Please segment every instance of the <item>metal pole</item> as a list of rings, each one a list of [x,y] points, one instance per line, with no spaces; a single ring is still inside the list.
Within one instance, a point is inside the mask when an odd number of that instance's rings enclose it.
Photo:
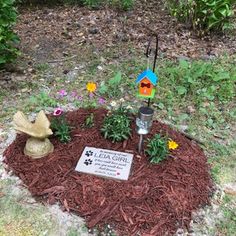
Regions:
[[[138,150],[139,154],[141,154],[143,146],[143,136],[141,133],[138,146]]]
[[[150,107],[150,103],[151,99],[149,97],[148,102],[148,107]]]
[[[157,60],[158,53],[159,41],[158,36],[157,34],[153,35],[155,36],[156,44],[154,59],[153,66],[152,71],[153,69],[153,73],[155,73],[156,64]],[[151,48],[152,37],[153,37],[152,35],[149,40],[145,55],[146,55],[147,59],[149,60],[149,58],[151,54],[152,51]],[[150,105],[151,99],[149,97],[148,102],[148,108]],[[149,62],[148,60],[148,65],[149,63]]]

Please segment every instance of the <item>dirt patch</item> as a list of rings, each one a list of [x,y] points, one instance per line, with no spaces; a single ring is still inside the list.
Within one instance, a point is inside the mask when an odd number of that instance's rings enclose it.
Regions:
[[[209,203],[209,197],[212,191],[212,184],[206,157],[199,146],[181,134],[173,130],[168,126],[157,121],[154,122],[150,137],[157,133],[167,135],[179,144],[179,148],[172,153],[172,157],[157,165],[151,165],[145,155],[139,157],[136,149],[139,137],[135,132],[133,121],[133,133],[128,142],[114,144],[102,137],[99,130],[107,110],[102,109],[90,110],[82,109],[67,113],[67,120],[75,127],[72,133],[72,141],[68,144],[62,144],[54,138],[51,139],[56,151],[46,157],[37,160],[33,160],[23,154],[23,150],[27,137],[23,135],[18,135],[15,141],[4,151],[5,162],[14,173],[19,176],[32,194],[39,200],[52,204],[60,201],[62,210],[71,211],[85,218],[87,223],[88,227],[110,225],[121,235],[170,235],[175,233],[177,229],[189,227],[192,212],[202,206]],[[128,181],[117,181],[79,173],[74,170],[85,146],[90,146],[134,153],[134,158],[131,174]],[[81,126],[86,116],[92,112],[95,116],[95,127],[83,130]]]
[[[127,12],[123,12],[108,8],[97,10],[93,10],[83,7],[76,6],[64,7],[53,7],[55,8],[44,7],[33,9],[22,9],[20,15],[16,30],[21,39],[21,49],[28,55],[32,56],[36,61],[45,63],[47,60],[60,58],[68,54],[79,54],[80,49],[87,45],[92,46],[98,50],[103,50],[110,47],[116,47],[121,43],[124,53],[132,44],[134,48],[144,50],[148,40],[150,33],[154,32],[158,34],[160,39],[160,54],[165,57],[172,58],[184,57],[210,59],[221,54],[228,53],[233,55],[236,51],[236,44],[235,37],[231,36],[214,34],[201,39],[195,35],[189,27],[184,24],[178,23],[174,17],[171,17],[165,8],[163,1],[151,1],[141,0],[136,2],[134,9]],[[44,41],[49,42],[44,45]]]

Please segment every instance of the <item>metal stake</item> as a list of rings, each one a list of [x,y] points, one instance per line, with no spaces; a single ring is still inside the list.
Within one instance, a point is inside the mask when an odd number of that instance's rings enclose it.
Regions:
[[[147,66],[149,69],[149,58],[151,54],[152,50],[151,47],[152,37],[154,36],[156,41],[156,45],[154,58],[153,66],[152,70],[154,74],[155,72],[156,64],[158,53],[159,42],[158,35],[156,34],[152,36],[151,36],[149,40],[145,55],[146,55],[147,59]],[[150,107],[150,104],[151,100],[149,97],[148,102],[148,107]]]
[[[138,151],[140,155],[141,154],[143,145],[143,135],[140,135],[138,147]]]

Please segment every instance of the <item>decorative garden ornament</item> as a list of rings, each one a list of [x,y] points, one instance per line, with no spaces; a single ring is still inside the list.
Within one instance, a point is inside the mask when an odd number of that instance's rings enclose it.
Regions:
[[[157,85],[158,79],[158,78],[155,73],[156,63],[158,52],[158,35],[155,35],[156,43],[156,45],[154,59],[152,71],[149,67],[149,64],[151,52],[151,48],[152,36],[150,39],[148,43],[147,49],[145,54],[147,58],[147,69],[140,74],[139,75],[136,80],[136,84],[139,84],[138,97],[145,98],[149,99],[148,100],[148,108],[150,105],[150,99],[153,98],[154,98],[155,92],[156,91],[155,86]]]
[[[149,69],[147,69],[139,75],[136,81],[137,84],[139,84],[139,87],[138,96],[144,98],[154,98],[155,92],[155,88],[153,87],[157,85],[157,83],[158,79],[156,75]]]
[[[28,135],[31,136],[27,141],[24,150],[24,154],[33,158],[40,158],[45,156],[52,152],[53,152],[54,148],[52,144],[47,137],[53,134],[52,130],[50,128],[50,123],[44,112],[45,111],[40,111],[37,115],[34,123],[30,122],[24,114],[20,111],[19,111],[14,115],[13,120],[15,130],[19,131]]]
[[[156,46],[154,59],[153,66],[152,70],[149,69],[149,58],[151,54],[151,48],[152,36],[150,39],[148,43],[147,49],[145,54],[147,58],[147,69],[138,76],[136,80],[136,84],[139,84],[138,96],[142,98],[148,98],[148,106],[146,107],[141,107],[139,110],[138,116],[136,120],[136,130],[140,137],[139,141],[138,148],[139,153],[141,153],[143,145],[143,135],[144,135],[148,134],[152,125],[152,122],[154,111],[150,106],[150,102],[151,98],[154,98],[155,92],[155,85],[156,87],[158,81],[158,77],[155,74],[156,63],[158,52],[158,35],[155,35],[156,42]]]

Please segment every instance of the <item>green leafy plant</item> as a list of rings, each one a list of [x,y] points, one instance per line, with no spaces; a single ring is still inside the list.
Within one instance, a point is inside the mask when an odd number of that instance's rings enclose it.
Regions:
[[[55,136],[58,137],[61,142],[66,143],[70,141],[71,140],[70,131],[71,133],[71,128],[65,119],[65,117],[61,108],[56,108],[53,114],[54,116],[52,120],[51,121],[51,127]]]
[[[233,15],[233,7],[235,4],[235,0],[182,0],[178,1],[174,0],[167,0],[167,6],[171,14],[181,21],[185,21],[187,23],[191,24],[191,26],[201,34],[204,34],[212,30],[224,30],[230,28],[231,26],[230,20]]]
[[[57,101],[53,98],[49,96],[46,92],[42,92],[35,96],[32,96],[30,99],[30,103],[37,106],[39,110],[45,107],[56,107],[57,105]]]
[[[89,97],[85,97],[83,101],[83,107],[86,108],[90,109],[98,107],[97,106],[97,101],[94,96],[87,96]]]
[[[121,95],[121,91],[120,86],[122,78],[121,72],[118,72],[115,76],[106,82],[103,81],[100,86],[99,91],[100,94],[104,96],[111,97],[109,98],[118,97]]]
[[[0,67],[1,67],[7,63],[14,61],[19,54],[19,50],[16,48],[16,44],[19,43],[19,39],[17,35],[13,32],[13,27],[16,22],[17,16],[17,12],[15,7],[14,6],[15,0],[1,0],[0,3]]]
[[[160,134],[156,134],[153,138],[148,140],[147,148],[145,151],[145,153],[149,156],[150,160],[151,163],[155,164],[159,163],[164,160],[165,160],[168,155],[169,151],[168,146],[168,142],[167,138],[163,137],[162,138]]]
[[[163,77],[169,78],[167,83],[170,88],[177,83],[178,85],[174,87],[176,93],[175,97],[185,97],[187,100],[193,97],[193,95],[197,95],[194,99],[197,104],[202,102],[216,100],[223,102],[231,100],[235,97],[235,90],[236,70],[231,63],[227,63],[224,67],[220,62],[216,61],[195,61],[191,62],[183,60],[180,60],[178,64],[173,64],[167,65],[164,69],[160,71]]]
[[[85,118],[85,123],[84,121],[83,127],[88,128],[92,128],[94,125],[94,114],[92,113],[90,114]]]
[[[101,132],[106,139],[111,139],[113,143],[114,142],[119,142],[128,139],[131,133],[131,129],[130,127],[131,121],[128,115],[128,111],[126,108],[120,107],[109,115],[105,117],[101,130]]]

